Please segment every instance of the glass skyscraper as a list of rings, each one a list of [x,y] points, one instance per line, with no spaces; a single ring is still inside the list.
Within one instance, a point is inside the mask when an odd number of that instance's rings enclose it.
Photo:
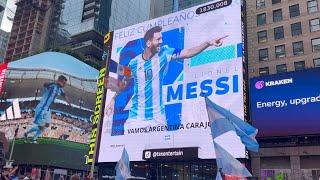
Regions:
[[[109,22],[109,31],[111,31],[125,27],[145,21],[151,19],[159,17],[176,11],[185,9],[194,6],[207,2],[211,1],[213,0],[112,0],[111,9],[111,14]]]
[[[132,25],[167,14],[209,1],[210,0],[65,0],[63,9],[60,18],[60,24],[59,29],[71,37],[71,46],[73,50],[83,53],[86,56],[87,60],[93,63],[104,64],[100,61],[103,50],[103,37],[106,32],[112,31]]]
[[[4,31],[0,29],[0,63],[2,63],[5,55],[8,42],[9,34],[9,33]]]
[[[110,5],[111,1],[107,1],[103,0],[99,1],[89,0],[65,0],[64,7],[60,19],[61,23],[60,28],[66,30],[71,36],[74,35],[89,31],[94,29],[102,34],[106,33],[108,31],[110,11]]]
[[[3,18],[4,12],[6,6],[7,0],[0,0],[0,26]]]
[[[60,19],[61,23],[60,28],[65,30],[71,35],[78,34],[82,32],[88,31],[92,29],[93,29],[94,23],[94,19],[89,19],[85,21],[82,21],[82,17],[84,6],[84,0],[66,0],[64,4],[64,8],[61,15]]]
[[[111,31],[125,27],[141,22],[148,20],[152,18],[151,13],[151,6],[153,5],[152,0],[113,0],[111,6],[111,14],[109,24],[109,30]]]
[[[173,12],[185,9],[201,4],[211,1],[214,1],[212,0],[163,0],[163,15],[169,14]]]
[[[92,65],[93,67],[98,68],[104,63],[100,61],[103,51],[103,38],[104,34],[108,31],[109,23],[109,19],[111,11],[111,0],[65,0],[63,9],[60,18],[60,23],[59,27],[60,31],[70,38],[70,40],[66,46],[69,46],[76,52],[83,54],[85,57],[84,61],[88,64]]]
[[[2,63],[4,58],[7,46],[8,39],[9,33],[6,32],[0,29],[0,63]],[[4,14],[7,1],[8,0],[0,0],[0,25],[1,25]]]

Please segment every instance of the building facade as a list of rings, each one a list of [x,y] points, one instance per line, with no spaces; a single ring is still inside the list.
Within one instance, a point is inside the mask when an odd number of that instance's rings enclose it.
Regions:
[[[248,57],[249,61],[249,76],[251,77],[297,70],[302,70],[305,68],[320,67],[320,24],[318,0],[255,0],[253,1],[247,1]]]
[[[5,58],[5,62],[8,62],[12,60],[18,59],[22,57],[27,56],[35,52],[45,48],[46,43],[47,39],[47,33],[51,31],[47,30],[50,28],[51,16],[54,8],[52,8],[51,4],[51,0],[35,0],[31,1],[27,0],[20,0],[16,2],[17,7],[15,16],[13,21],[13,25],[9,39],[8,45]]]
[[[108,31],[111,1],[107,1],[99,0],[101,1],[91,0],[66,0],[64,3],[64,8],[61,13],[60,20],[61,24],[59,26],[60,34],[69,40],[63,44],[70,47],[73,51],[84,55],[84,61],[88,64],[96,68],[100,68],[102,65],[101,58],[103,51],[103,35]]]
[[[291,71],[299,71],[308,68],[320,67],[320,21],[319,0],[254,0],[250,1],[246,1],[247,17],[247,32],[249,71],[249,78],[265,75],[283,73]],[[267,177],[297,180],[318,179],[320,176],[320,148],[319,136],[299,136],[297,137],[260,138],[259,142],[261,147],[259,153],[255,153],[251,154],[251,163],[253,175],[256,179],[266,179]]]
[[[65,0],[63,10],[62,10],[60,19],[62,23],[61,23],[59,27],[64,30],[68,32],[71,36],[79,34],[94,29],[102,34],[106,33],[108,30],[109,21],[110,7],[108,7],[110,3],[91,0]]]
[[[151,13],[151,17],[154,18],[169,14],[177,11],[185,9],[201,4],[212,1],[213,2],[218,0],[151,0],[152,2]]]
[[[2,12],[3,14],[1,21],[1,26],[0,28],[5,31],[7,32],[11,32],[13,22],[16,8],[15,1],[0,0],[0,1],[4,1],[3,2],[7,1],[4,11]]]
[[[3,18],[4,12],[6,6],[7,0],[0,0],[0,25],[1,23]]]
[[[113,31],[119,29],[148,20],[152,18],[151,11],[151,7],[153,4],[153,0],[113,0],[111,6],[111,13],[109,25],[109,31]]]
[[[9,33],[6,32],[1,29],[0,30],[0,63],[2,63],[4,59],[5,53],[6,51]],[[7,1],[8,0],[0,0],[0,26],[1,26],[3,18]]]
[[[9,36],[9,33],[4,31],[0,29],[0,63],[2,63],[3,62],[7,47],[8,40]]]

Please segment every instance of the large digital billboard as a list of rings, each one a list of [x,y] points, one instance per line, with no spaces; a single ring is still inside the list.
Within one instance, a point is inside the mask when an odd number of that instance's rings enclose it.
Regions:
[[[204,97],[208,97],[214,102],[244,120],[244,87],[243,83],[244,68],[242,32],[241,9],[241,0],[223,0],[194,7],[112,32],[106,35],[105,42],[110,53],[108,67],[109,72],[106,81],[106,87],[105,110],[99,138],[99,151],[98,162],[114,162],[119,160],[124,146],[128,152],[131,161],[143,161],[143,150],[196,147],[198,150],[197,157],[201,159],[210,159],[215,158],[211,133]],[[231,134],[223,139],[223,145],[231,154],[238,158],[245,158],[245,149],[237,136]]]
[[[271,137],[282,136],[297,135],[318,134],[320,133],[318,116],[320,113],[319,105],[320,105],[320,78],[316,78],[320,76],[320,68],[310,69],[303,71],[299,71],[273,75],[262,77],[252,78],[250,81],[250,97],[251,117],[254,126],[259,129],[258,137]]]
[[[39,144],[46,143],[51,139],[58,141],[66,142],[70,141],[84,144],[88,144],[89,134],[91,127],[91,116],[94,112],[94,108],[97,85],[97,79],[99,75],[99,71],[71,56],[63,53],[53,52],[45,52],[39,54],[14,61],[8,63],[8,68],[6,71],[6,78],[1,95],[0,127],[0,131],[5,132],[7,139],[20,138],[22,142]]]

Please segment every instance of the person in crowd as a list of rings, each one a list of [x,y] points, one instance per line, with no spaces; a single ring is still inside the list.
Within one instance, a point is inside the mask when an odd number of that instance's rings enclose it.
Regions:
[[[75,174],[71,176],[71,180],[80,180],[80,176],[77,174]]]

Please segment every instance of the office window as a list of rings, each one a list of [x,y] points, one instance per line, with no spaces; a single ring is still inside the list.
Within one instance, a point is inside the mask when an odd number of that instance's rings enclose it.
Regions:
[[[277,9],[279,10],[274,10],[273,13],[273,22],[277,22],[282,20],[283,19],[282,14],[282,9]]]
[[[259,9],[265,8],[265,0],[256,0],[256,8]]]
[[[297,4],[295,5],[289,6],[289,8],[290,18],[295,17],[300,15],[299,4]]]
[[[320,178],[320,170],[313,170],[311,171],[312,177],[312,179],[315,180],[319,180]]]
[[[320,30],[320,18],[316,18],[318,19],[314,19],[310,20],[310,24],[309,22],[310,26],[310,31],[312,32]]]
[[[312,0],[307,2],[308,12],[311,13],[319,11],[318,10],[318,1],[316,0]]]
[[[320,38],[315,38],[317,39],[313,39],[311,40],[313,51],[314,52],[319,52],[320,50]]]
[[[320,58],[316,58],[315,60],[314,58],[314,66],[316,67],[320,67]]]
[[[305,61],[301,61],[297,62],[294,62],[294,66],[296,71],[300,70],[304,70],[305,68]]]
[[[268,49],[266,48],[264,49],[260,49],[259,52],[259,61],[264,61],[268,60]]]
[[[281,3],[281,0],[272,0],[272,4],[274,4]]]
[[[304,41],[298,41],[300,42],[296,42],[292,43],[293,49],[293,55],[299,55],[304,53],[303,42]]]
[[[276,68],[277,73],[282,73],[287,72],[287,68],[286,64],[280,64],[282,65],[277,65]]]
[[[291,32],[292,36],[295,36],[303,34],[302,33],[301,22],[297,22],[299,23],[295,23],[291,24]]]
[[[275,56],[276,58],[280,58],[285,57],[285,53],[286,55],[285,50],[285,45],[278,45],[280,46],[275,46]]]
[[[266,24],[266,13],[261,13],[263,14],[258,14],[257,17],[257,24],[258,26]]]
[[[264,68],[259,68],[259,74],[260,76],[269,75],[269,67],[262,67]]]
[[[274,28],[274,38],[275,40],[284,38],[284,31],[283,26],[279,27]]]
[[[260,43],[267,42],[267,31],[266,30],[258,32],[258,42]]]

